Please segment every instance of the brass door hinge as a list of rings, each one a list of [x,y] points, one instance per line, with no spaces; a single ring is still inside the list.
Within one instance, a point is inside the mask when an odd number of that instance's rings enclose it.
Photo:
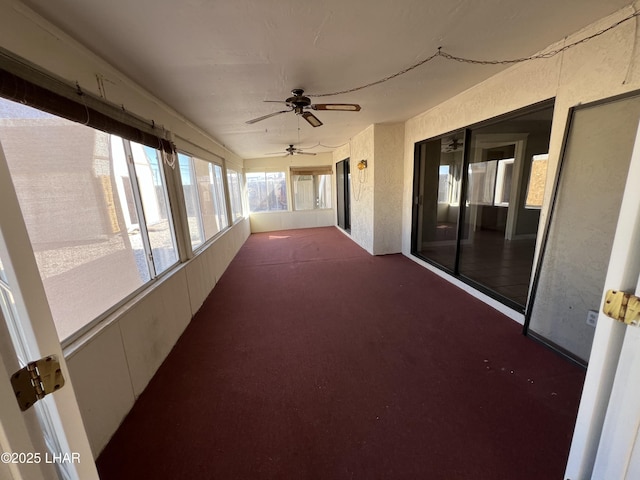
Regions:
[[[638,326],[640,323],[640,298],[634,295],[619,291],[610,290],[606,292],[605,299],[603,306],[603,313],[612,318],[628,325]]]
[[[30,363],[20,370],[12,375],[11,380],[15,395],[21,410],[24,411],[31,407],[33,404],[47,395],[60,389],[64,385],[65,381],[60,368],[60,364],[55,355],[52,355]]]

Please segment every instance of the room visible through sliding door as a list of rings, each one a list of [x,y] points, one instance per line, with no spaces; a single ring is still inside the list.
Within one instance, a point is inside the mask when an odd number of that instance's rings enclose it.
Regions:
[[[421,256],[453,272],[455,266],[458,223],[460,208],[461,178],[463,167],[463,149],[464,131],[442,138],[421,143],[416,147],[416,169],[422,173],[417,178],[417,189],[415,218],[417,227],[415,245],[415,251]]]
[[[553,102],[545,102],[519,112],[416,144],[414,166],[413,254],[443,269],[520,312],[524,312],[527,303],[540,214],[546,179],[546,170],[553,109]]]

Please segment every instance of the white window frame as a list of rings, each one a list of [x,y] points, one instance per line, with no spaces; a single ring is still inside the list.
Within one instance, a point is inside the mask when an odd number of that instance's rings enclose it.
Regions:
[[[245,172],[245,183],[247,191],[247,199],[249,195],[249,179],[251,175],[260,174],[264,176],[265,183],[268,189],[267,175],[276,173],[280,173],[284,175],[284,183],[286,191],[286,195],[285,196],[287,204],[287,209],[276,209],[272,210],[268,208],[265,210],[253,211],[252,212],[250,202],[248,206],[250,214],[267,214],[288,212],[292,211],[292,207],[289,169],[285,168],[264,168],[260,169],[252,169]]]
[[[227,175],[227,187],[229,195],[229,209],[231,213],[232,221],[232,225],[243,219],[245,210],[244,208],[243,193],[243,173],[233,168],[227,167],[226,171]],[[234,208],[234,193],[229,178],[235,175],[238,188],[238,206],[239,210],[237,213]]]

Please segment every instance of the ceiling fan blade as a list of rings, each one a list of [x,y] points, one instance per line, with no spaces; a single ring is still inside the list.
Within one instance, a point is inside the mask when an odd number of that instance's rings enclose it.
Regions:
[[[316,155],[316,153],[311,152],[307,152],[299,151],[299,150],[295,152],[295,154],[302,155]]]
[[[289,110],[285,110],[271,113],[267,115],[250,120],[245,122],[247,124],[253,124],[266,119],[280,114],[285,113],[292,111],[291,109]]]
[[[361,109],[360,105],[356,104],[314,104],[310,106],[313,110],[326,110],[347,111],[360,111]]]
[[[318,127],[324,124],[316,117],[310,112],[303,112],[301,115],[308,123],[314,127]]]

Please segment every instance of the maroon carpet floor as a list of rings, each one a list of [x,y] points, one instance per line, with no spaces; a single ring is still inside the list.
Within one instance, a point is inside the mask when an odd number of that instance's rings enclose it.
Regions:
[[[333,227],[251,235],[97,461],[102,480],[143,479],[460,479],[523,480],[562,479],[585,371],[521,334],[521,326],[401,255],[371,256]]]

